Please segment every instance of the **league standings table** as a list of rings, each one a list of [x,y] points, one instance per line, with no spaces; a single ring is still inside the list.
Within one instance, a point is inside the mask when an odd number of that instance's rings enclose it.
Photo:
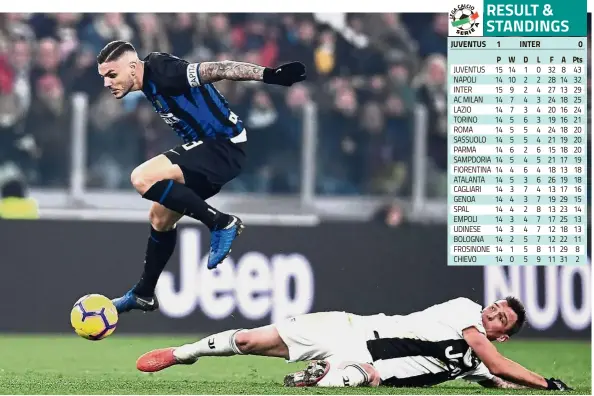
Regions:
[[[480,266],[495,265],[587,265],[587,259],[587,45],[587,17],[586,0],[510,1],[497,2],[453,3],[449,13],[450,21],[448,46],[448,265]]]

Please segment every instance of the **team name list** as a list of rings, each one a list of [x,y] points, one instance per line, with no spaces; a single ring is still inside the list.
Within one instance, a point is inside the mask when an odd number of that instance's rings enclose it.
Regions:
[[[586,265],[587,230],[587,58],[585,37],[448,37],[448,213],[449,265]],[[512,12],[504,7],[501,12]]]

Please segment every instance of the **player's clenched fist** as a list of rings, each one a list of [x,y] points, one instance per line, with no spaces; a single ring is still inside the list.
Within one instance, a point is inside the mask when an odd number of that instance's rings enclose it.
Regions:
[[[546,379],[547,383],[547,390],[565,391],[569,391],[574,390],[571,388],[561,380],[553,378],[549,378],[551,379]]]
[[[297,82],[302,81],[306,79],[306,69],[304,64],[300,62],[291,62],[282,65],[276,68],[265,68],[263,75],[263,83],[286,86],[290,86]]]

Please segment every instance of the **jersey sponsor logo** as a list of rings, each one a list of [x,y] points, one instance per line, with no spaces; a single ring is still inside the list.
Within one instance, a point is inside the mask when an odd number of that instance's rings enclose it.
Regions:
[[[476,369],[479,365],[480,361],[476,355],[475,355],[470,347],[468,347],[465,353],[460,352],[456,353],[452,353],[454,348],[450,346],[445,349],[445,355],[449,360],[446,364],[448,368],[451,378],[455,378],[462,374]]]
[[[436,341],[423,340],[415,338],[380,338],[367,341],[367,347],[374,361],[397,359],[411,357],[421,357],[437,359],[442,362],[447,373],[435,373],[437,376],[431,374],[418,376],[414,381],[427,381],[426,385],[433,383],[438,383],[449,378],[455,378],[463,374],[476,369],[481,362],[468,345],[465,340],[461,339],[444,340]]]
[[[198,74],[198,64],[196,63],[192,63],[187,66],[186,74],[187,76],[187,80],[190,87],[198,87],[201,85],[199,81]]]
[[[310,312],[314,302],[314,282],[312,266],[308,260],[301,254],[285,252],[268,256],[256,251],[250,251],[240,256],[231,256],[215,270],[207,270],[208,251],[203,255],[199,228],[182,228],[179,235],[180,260],[179,265],[179,277],[168,271],[163,271],[156,288],[156,295],[160,304],[160,311],[165,315],[172,318],[182,318],[192,315],[198,308],[208,319],[219,320],[239,315],[249,320],[262,320],[269,317],[271,323],[290,317]]]
[[[171,113],[158,113],[161,118],[167,125],[172,126],[173,126],[181,121],[180,119]]]
[[[448,346],[445,351],[445,354],[447,358],[452,359],[456,359],[461,357],[464,355],[461,353],[452,353],[453,349],[453,347],[452,346]]]

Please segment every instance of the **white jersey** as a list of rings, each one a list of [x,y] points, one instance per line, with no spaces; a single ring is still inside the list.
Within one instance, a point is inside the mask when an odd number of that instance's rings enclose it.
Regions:
[[[431,307],[424,310],[406,315],[389,316],[382,314],[367,316],[351,315],[353,324],[363,331],[367,340],[367,348],[384,384],[398,386],[427,386],[458,378],[474,381],[479,381],[494,378],[486,367],[476,356],[463,338],[462,331],[472,326],[485,335],[481,313],[483,307],[467,298],[457,298]]]

